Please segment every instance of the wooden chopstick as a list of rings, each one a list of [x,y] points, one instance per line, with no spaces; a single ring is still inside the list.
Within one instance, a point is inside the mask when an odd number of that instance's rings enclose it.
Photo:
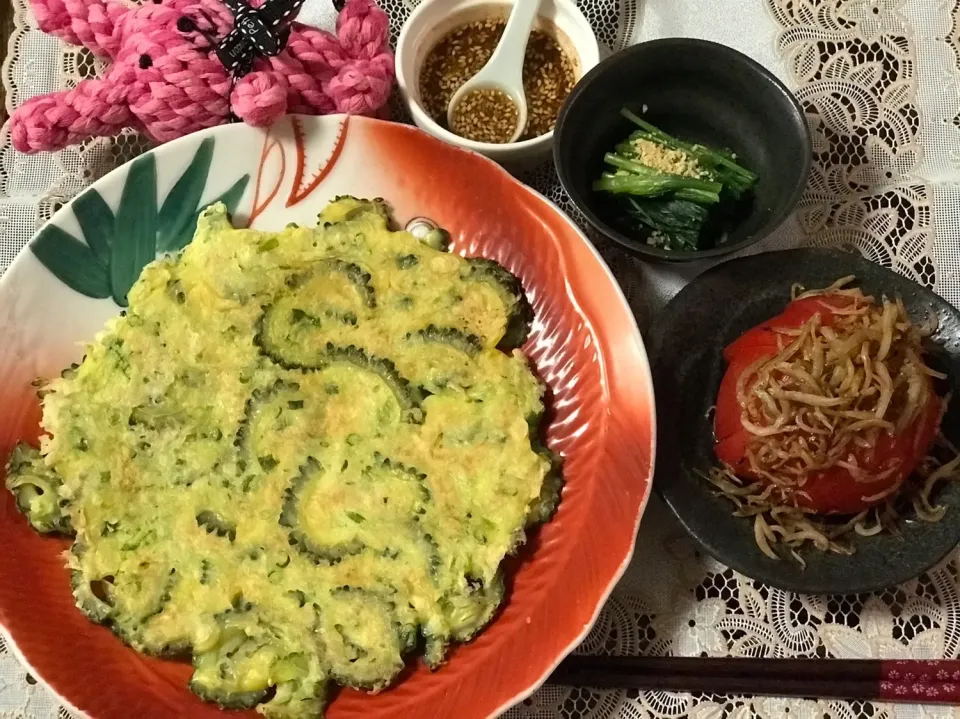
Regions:
[[[654,690],[729,695],[755,695],[812,698],[840,698],[858,700],[913,703],[960,704],[960,661],[796,659],[648,657],[584,656],[576,654],[563,661],[548,681],[554,684],[644,690]]]

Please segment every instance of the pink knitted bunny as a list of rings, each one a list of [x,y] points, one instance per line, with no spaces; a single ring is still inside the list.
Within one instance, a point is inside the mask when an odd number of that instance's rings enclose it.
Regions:
[[[113,135],[126,126],[140,129],[156,140],[165,141],[228,121],[232,114],[253,126],[267,126],[286,113],[326,114],[331,113],[373,114],[384,106],[393,85],[393,60],[387,49],[388,18],[372,0],[348,0],[339,17],[336,36],[294,22],[285,49],[275,57],[257,57],[250,72],[235,81],[217,56],[216,46],[233,29],[234,15],[220,0],[146,0],[140,5],[128,6],[120,0],[33,0],[33,10],[40,28],[113,61],[102,78],[85,80],[73,89],[30,99],[12,114],[10,130],[14,146],[22,152],[53,151],[93,136]]]

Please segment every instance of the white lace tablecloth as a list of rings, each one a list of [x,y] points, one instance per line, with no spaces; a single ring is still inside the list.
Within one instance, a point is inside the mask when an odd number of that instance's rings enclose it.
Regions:
[[[751,55],[793,87],[806,108],[813,133],[817,160],[809,189],[795,217],[759,250],[807,244],[853,244],[873,259],[930,286],[955,305],[960,305],[960,0],[642,0],[579,0],[605,46],[611,50],[639,40],[668,36],[696,36],[723,42]],[[655,497],[641,526],[636,558],[580,651],[718,656],[882,658],[960,658],[960,556],[956,553],[930,572],[898,588],[874,595],[806,596],[769,589],[700,554]],[[873,719],[953,716],[952,709],[873,704],[546,687],[509,713],[510,719],[684,717],[708,719]],[[0,271],[7,265],[40,224],[79,190],[146,146],[134,133],[50,155],[28,158],[12,150],[5,129],[0,135]],[[89,56],[37,31],[23,0],[13,0],[17,26],[2,73],[11,108],[34,94],[65,88],[99,69]],[[602,244],[601,248],[632,301],[642,326],[700,267],[674,269],[645,266]],[[22,669],[0,641],[0,716],[21,719],[70,718],[55,699]],[[577,218],[548,167],[525,178]],[[317,24],[328,24],[334,16],[327,0],[312,0],[301,17]],[[396,30],[417,0],[382,0]]]

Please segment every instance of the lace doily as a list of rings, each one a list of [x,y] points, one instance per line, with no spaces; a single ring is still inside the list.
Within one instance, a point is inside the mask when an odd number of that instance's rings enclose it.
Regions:
[[[608,51],[657,36],[690,36],[718,40],[748,53],[790,83],[804,104],[814,133],[817,162],[811,186],[795,218],[754,251],[803,244],[854,244],[872,258],[933,288],[957,306],[960,300],[960,0],[674,0],[646,0],[641,15],[640,0],[578,0]],[[657,498],[653,499],[641,527],[636,558],[579,652],[698,655],[956,658],[960,655],[960,555],[953,556],[917,580],[881,594],[840,597],[801,596],[766,588],[700,554]],[[708,719],[759,717],[766,719],[874,719],[953,716],[950,709],[856,703],[572,689],[548,686],[508,713],[510,719],[684,717]],[[85,186],[147,146],[133,132],[51,155],[30,158],[13,152],[5,131],[0,132],[0,271],[43,221]],[[12,107],[27,97],[69,86],[100,69],[88,54],[39,33],[22,0],[14,0],[16,29],[2,77]],[[598,241],[633,304],[642,325],[696,270],[647,266]],[[21,719],[68,719],[72,717],[19,664],[0,641],[0,716]],[[548,166],[524,178],[579,221]],[[416,0],[382,0],[396,33]],[[303,19],[323,25],[335,16],[324,0],[305,6]]]

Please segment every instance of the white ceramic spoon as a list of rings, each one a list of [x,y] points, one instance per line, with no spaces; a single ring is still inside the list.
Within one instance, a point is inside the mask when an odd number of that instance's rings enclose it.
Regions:
[[[452,128],[455,124],[454,110],[458,104],[468,93],[483,89],[494,89],[502,91],[512,99],[518,110],[517,126],[508,142],[512,143],[518,140],[527,124],[527,105],[523,84],[523,63],[529,36],[537,16],[541,0],[516,0],[501,38],[492,56],[480,71],[460,87],[450,101],[447,111],[448,124]]]

